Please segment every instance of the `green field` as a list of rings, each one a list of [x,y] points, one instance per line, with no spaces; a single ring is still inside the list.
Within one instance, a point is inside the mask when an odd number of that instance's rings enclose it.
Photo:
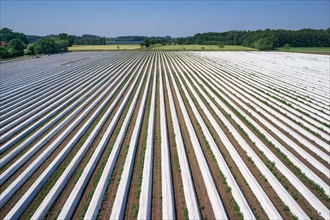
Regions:
[[[155,46],[151,49],[154,50],[161,50],[180,51],[224,51],[255,51],[255,49],[247,47],[230,45],[226,45],[222,48],[221,48],[217,45],[167,45],[165,46]]]
[[[225,45],[222,49],[217,45],[164,45],[166,46],[158,45],[154,45],[149,49],[159,51],[256,51],[256,49],[247,47],[230,45]],[[137,50],[141,49],[140,44],[122,44],[120,45],[75,45],[67,49],[70,51],[105,51],[126,50]],[[330,54],[330,47],[292,47],[288,49],[280,48],[276,48],[275,51],[284,52],[296,52],[303,53],[326,54]]]
[[[123,50],[136,50],[141,48],[139,44],[127,44],[123,45],[73,45],[73,46],[68,48],[69,51],[104,51]]]
[[[308,53],[325,54],[330,54],[330,47],[292,47],[288,49],[282,48],[278,48],[274,49],[277,51],[284,52],[293,52]]]

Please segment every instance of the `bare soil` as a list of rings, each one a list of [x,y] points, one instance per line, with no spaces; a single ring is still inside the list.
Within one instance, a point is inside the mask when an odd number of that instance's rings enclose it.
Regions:
[[[101,139],[105,131],[109,125],[117,110],[122,102],[122,100],[120,100],[101,129],[99,134],[95,139],[90,148],[83,159],[78,166],[73,175],[66,186],[61,194],[50,210],[47,215],[48,218],[56,218],[60,212],[67,199],[75,185],[88,162]],[[112,99],[113,100],[114,100],[120,91],[122,89],[119,89],[116,94]],[[101,114],[107,110],[107,109],[111,104],[109,103]],[[123,93],[123,97],[127,92],[127,90]],[[101,160],[102,162],[102,156],[101,158],[100,162]]]
[[[268,132],[284,146],[293,154],[315,173],[322,179],[326,182],[329,182],[329,179],[325,177],[323,173],[322,173],[313,166],[306,160],[302,157],[281,139],[274,134],[271,130],[261,123],[248,112],[237,103],[236,103],[232,100],[236,105],[240,108]],[[316,196],[327,206],[329,206],[329,204],[321,198],[315,190],[311,188],[304,178],[301,178],[301,175],[298,174],[297,177],[299,177],[302,182],[306,183],[306,185],[313,193]],[[296,174],[296,170],[293,169],[289,163],[288,165],[286,160],[280,155],[279,155],[277,151],[271,147],[270,148],[274,154],[275,153],[282,162],[287,165],[290,170]],[[285,133],[282,128],[277,127],[280,131]],[[261,137],[261,139],[268,147],[269,145],[267,142],[263,141]],[[252,127],[250,125],[244,122],[248,127]],[[251,129],[258,137],[259,135]],[[266,118],[268,122],[272,123],[271,121]]]
[[[4,217],[5,214],[9,212],[9,211],[18,201],[24,194],[27,190],[41,174],[50,164],[62,150],[69,142],[91,116],[99,106],[103,103],[106,98],[108,93],[95,107],[78,125],[65,139],[56,149],[46,160],[32,176],[26,181],[12,198],[7,203],[1,210],[0,217]],[[23,171],[43,152],[44,152],[51,143],[56,140],[56,138],[71,124],[68,124],[59,132],[40,150],[31,158],[17,171],[2,185],[1,189],[7,188]],[[70,151],[76,151],[78,147],[77,145]],[[91,104],[90,102],[84,109],[88,108]],[[100,96],[98,95],[94,100]],[[79,116],[75,117],[76,118]]]
[[[53,125],[49,128],[47,130],[44,134],[40,136],[30,144],[26,147],[10,161],[4,167],[0,169],[0,172],[4,171],[16,161],[29,150],[42,139],[46,135],[61,122],[69,115],[74,111],[80,106],[80,104],[65,115],[63,118],[58,121]],[[49,146],[69,125],[70,127],[70,122],[67,124],[50,139],[47,144],[40,149],[37,153],[38,154],[46,149],[45,146]],[[86,109],[92,104],[93,100],[96,100],[104,90],[104,88],[98,95],[81,110],[71,121],[73,121],[79,117],[85,109]],[[24,140],[34,133],[31,133],[31,134],[27,136],[21,141],[14,145],[13,148],[24,141]],[[84,98],[83,102],[89,98],[92,94],[89,94],[88,96]],[[55,116],[48,120],[51,120],[63,111],[59,111]],[[36,154],[32,157],[35,158]],[[113,82],[113,79],[109,80]],[[42,124],[40,127],[45,124]]]
[[[130,146],[129,147],[130,140],[134,127],[136,119],[141,102],[143,89],[145,85],[146,81],[145,77],[143,82],[139,97],[129,124],[123,143],[121,147],[120,153],[111,178],[108,188],[104,197],[104,201],[101,208],[99,215],[100,219],[109,219],[111,214],[113,203],[115,199],[117,191],[120,181],[120,179],[125,162],[127,153]],[[138,83],[140,82],[143,71],[142,72]],[[135,89],[132,94],[134,94],[137,93]],[[75,214],[79,213],[77,209],[75,213]],[[131,99],[135,96],[132,95]],[[136,89],[138,85],[139,84],[137,84]],[[74,216],[75,219],[76,215]]]
[[[154,145],[153,172],[152,195],[152,199],[151,218],[154,219],[162,219],[162,200],[161,195],[162,197],[161,173],[161,147],[160,116],[160,102],[159,95],[160,97],[159,90],[159,78],[160,76],[158,72],[156,79],[157,80],[156,87],[156,101],[155,112]]]
[[[165,107],[167,123],[168,132],[170,148],[171,163],[172,167],[171,167],[173,179],[174,191],[175,202],[176,214],[176,218],[181,219],[185,219],[185,216],[184,211],[187,207],[185,200],[185,198],[183,188],[183,181],[184,181],[181,176],[181,169],[180,167],[178,154],[175,141],[175,135],[171,116],[171,112],[169,104],[169,98],[166,87],[165,74],[170,74],[164,70],[163,75],[163,83],[165,102]]]
[[[295,138],[292,136],[282,128],[274,123],[274,122],[268,119],[270,118],[265,116],[265,115],[258,112],[259,115],[261,116],[279,130],[283,133],[300,147],[312,156],[329,169],[330,169],[330,165],[314,152],[310,149],[304,145]],[[311,143],[316,147],[323,151],[325,150],[318,144],[302,134],[295,128],[294,128],[287,124],[282,120],[277,117],[268,111],[264,108],[257,104],[260,108],[267,112],[268,115],[273,117],[275,118],[280,122],[284,124],[291,129],[307,140]],[[233,86],[228,84],[229,83],[223,83],[232,89],[234,91],[239,92],[236,90],[238,89]],[[239,96],[235,97],[239,98],[244,104],[245,102],[240,98],[241,93]],[[245,103],[253,109],[254,109],[249,103]],[[245,97],[248,100],[252,102],[249,98]],[[291,120],[290,118],[287,119]]]
[[[132,174],[126,206],[125,215],[124,219],[133,219],[137,217],[138,211],[135,207],[139,202],[141,187],[143,170],[144,160],[144,141],[147,137],[147,126],[149,121],[149,117],[148,117],[150,109],[152,89],[152,84],[153,78],[151,78],[148,86],[147,101],[144,113],[142,118],[143,122],[142,122],[140,134],[135,157],[134,166]],[[143,93],[145,87],[143,87],[141,91]],[[141,182],[140,180],[141,177]]]
[[[186,150],[189,162],[194,183],[195,183],[196,194],[198,199],[201,211],[201,214],[204,219],[213,219],[215,218],[210,200],[209,199],[206,188],[197,160],[192,144],[190,138],[182,113],[178,102],[177,95],[174,90],[173,87],[172,83],[170,83],[171,88],[173,95],[174,101],[177,111],[178,118]],[[170,82],[172,81],[169,78]],[[187,103],[184,104],[187,105]]]

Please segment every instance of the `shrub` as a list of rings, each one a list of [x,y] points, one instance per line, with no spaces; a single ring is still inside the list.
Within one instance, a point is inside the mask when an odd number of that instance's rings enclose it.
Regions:
[[[35,52],[35,54],[48,54],[57,53],[58,51],[58,47],[56,45],[55,40],[48,38],[44,38],[39,40],[34,44]]]
[[[254,47],[258,50],[262,51],[271,50],[274,48],[273,43],[273,41],[269,38],[262,38],[260,39],[254,43]]]
[[[34,49],[34,45],[33,44],[29,44],[25,50],[24,49],[24,54],[27,55],[34,55],[35,53]]]
[[[151,44],[149,39],[147,38],[145,38],[143,44],[144,42],[144,46],[148,48]]]
[[[35,54],[50,54],[67,51],[69,44],[68,40],[64,40],[51,38],[45,38],[38,40],[34,45],[34,50]]]
[[[0,46],[0,58],[2,59],[10,57],[9,56],[9,54],[5,47]]]
[[[66,40],[64,40],[56,39],[55,42],[57,49],[55,53],[60,52],[66,52],[68,50],[69,42]]]
[[[218,44],[219,49],[220,48],[224,48],[224,44]]]
[[[286,49],[290,49],[290,44],[284,44],[283,48]]]
[[[8,52],[11,57],[21,56],[24,55],[24,50],[25,46],[23,42],[19,39],[13,39],[9,41],[7,49]]]

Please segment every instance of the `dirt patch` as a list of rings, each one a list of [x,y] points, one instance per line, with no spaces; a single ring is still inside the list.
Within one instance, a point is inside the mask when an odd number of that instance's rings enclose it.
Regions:
[[[295,138],[290,135],[290,134],[280,127],[274,123],[262,114],[260,112],[259,115],[260,115],[270,123],[277,129],[279,130],[288,137],[291,141],[295,142],[298,146],[309,154],[329,169],[330,169],[330,164],[328,163],[313,151],[301,143]],[[322,151],[330,157],[329,153],[324,150],[320,145],[303,135],[298,131],[294,128],[289,125],[286,124],[286,126],[293,130],[304,138],[316,147]],[[267,114],[271,115],[277,119],[279,121],[280,121],[285,124],[286,123],[276,117],[270,113],[267,112]]]
[[[174,90],[173,87],[172,83],[170,83],[171,88],[173,95],[174,102],[177,110],[177,113],[182,135],[186,149],[187,154],[190,166],[193,179],[195,185],[196,193],[199,203],[202,217],[208,219],[213,219],[215,218],[210,200],[209,199],[204,181],[202,177],[201,171],[198,164],[196,156],[194,151],[186,125],[178,102],[177,95]]]
[[[204,154],[208,162],[210,170],[214,179],[214,180],[228,216],[231,219],[238,219],[240,214],[236,206],[236,211],[235,208],[236,204],[230,189],[228,185],[222,176],[223,174],[220,169],[212,151],[209,147],[201,128],[197,121],[195,116],[190,107],[189,107],[188,111],[189,115],[192,120],[198,138],[201,142]],[[214,137],[217,137],[216,133],[214,129],[200,107],[190,91],[188,91],[194,103],[207,127],[216,142],[217,146],[222,148],[226,148],[225,147],[218,137],[216,140]],[[180,92],[183,94],[183,91]]]
[[[42,153],[59,135],[61,135],[64,130],[70,126],[70,122],[69,122],[48,141],[48,143],[38,150],[38,152],[29,159],[12,177],[7,180],[7,182],[12,182],[12,180],[16,179],[17,176],[15,176],[18,172],[20,174],[22,171],[24,169]],[[2,170],[4,170],[11,165],[23,155],[39,141],[47,134],[45,132],[45,134],[39,137],[34,141],[30,144],[21,152],[8,163]],[[104,88],[101,92],[78,113],[71,121],[72,121],[76,120],[92,103],[94,99],[95,101],[106,88]],[[58,125],[63,119],[62,119],[50,128],[47,130],[49,131]],[[80,106],[80,105],[74,109],[70,111],[67,115],[68,115]],[[92,94],[89,95],[89,96],[84,99],[84,101],[88,99]],[[100,105],[101,101],[95,108]],[[110,78],[110,82],[114,81]],[[6,187],[2,187],[3,190]],[[111,88],[110,92],[113,90]],[[5,182],[4,186],[7,184]],[[60,114],[60,112],[56,114]]]
[[[172,175],[173,179],[175,204],[176,214],[176,218],[179,219],[185,219],[185,214],[184,212],[187,208],[183,188],[183,181],[181,175],[181,170],[179,162],[178,154],[175,141],[175,135],[171,116],[171,112],[169,104],[169,99],[166,87],[165,74],[170,74],[164,70],[163,71],[163,83],[165,103],[165,107],[167,123],[169,142],[170,146],[171,165]]]
[[[273,121],[269,120],[269,117],[267,117],[263,114],[258,112],[259,115],[261,116],[271,124],[277,129],[287,136],[290,140],[294,142],[300,147],[312,156],[329,169],[330,169],[330,165],[325,161],[317,155],[317,154],[307,147],[299,142],[297,139],[292,136],[282,128],[274,123]],[[284,124],[292,130],[296,132],[315,146],[323,151],[324,149],[319,145],[315,142],[311,140],[307,137],[302,134],[296,129],[287,124],[283,121],[271,113],[269,112],[264,108],[257,104],[255,105],[257,105],[262,109],[267,112],[268,115],[273,117],[277,119],[280,122]],[[232,89],[233,91],[238,92],[237,89],[230,85],[226,82],[224,84]],[[255,110],[253,106],[248,103],[246,103],[249,107]],[[239,99],[244,103],[245,103],[240,97],[241,96],[235,96]],[[252,102],[249,98],[245,98],[248,100]],[[259,98],[254,97],[257,99]],[[287,119],[291,120],[290,118]]]
[[[225,160],[242,192],[247,200],[253,211],[256,216],[261,219],[266,219],[267,215],[261,206],[256,197],[245,180],[235,162],[230,155],[227,149],[223,144],[219,137],[217,132],[209,122],[207,118],[204,114],[201,114],[205,123],[208,127],[210,132],[219,148],[219,149]],[[228,130],[223,123],[218,117],[217,115],[201,95],[201,98],[205,105],[214,117],[228,138],[229,132]],[[225,199],[224,202],[225,207],[231,206],[233,205],[229,203],[230,199]],[[240,148],[235,139],[234,142],[232,137],[231,141],[235,148]],[[235,210],[227,209],[229,216],[235,215]],[[211,170],[217,170],[219,166],[215,166],[210,164],[210,167],[215,167]],[[223,190],[222,188],[220,192],[224,199],[226,194],[222,192]],[[199,91],[193,83],[192,86],[198,94],[198,90]],[[208,151],[204,151],[206,156],[210,158]],[[225,112],[220,108],[220,106],[217,106],[223,114]],[[216,181],[218,186],[219,182],[220,177]],[[219,176],[218,172],[215,176]],[[196,76],[192,77],[195,78]],[[203,92],[207,93],[206,91]]]
[[[95,107],[79,124],[69,135],[56,149],[30,178],[24,183],[20,189],[11,199],[1,210],[1,216],[3,215],[2,213],[8,213],[9,211],[18,201],[27,190],[41,174],[50,164],[69,142],[95,111],[104,101],[106,99],[107,95],[95,106]],[[6,188],[13,181],[41,154],[52,142],[56,140],[56,138],[71,124],[68,124],[59,132],[40,150],[17,171],[2,187]],[[76,151],[78,147],[77,145],[70,151]],[[83,109],[87,109],[90,104]]]
[[[99,217],[102,219],[109,219],[111,214],[113,203],[115,199],[120,181],[120,179],[122,172],[124,168],[126,157],[129,147],[130,140],[134,127],[134,126],[140,105],[141,103],[143,89],[142,91],[141,89],[139,97],[129,124],[123,143],[121,147],[120,153],[118,157],[117,162],[113,171],[112,177],[111,177],[109,185],[107,189],[101,209],[99,213]],[[146,78],[143,78],[144,81],[142,85],[142,88],[144,88],[146,82]],[[78,214],[78,210],[76,210],[74,218],[79,216],[75,215]],[[137,93],[135,89],[132,94],[133,94]],[[143,70],[140,76],[141,78],[142,76]],[[131,98],[133,99],[133,95],[132,96]],[[137,84],[136,89],[138,85],[139,84]],[[140,77],[139,82],[141,79]]]
[[[329,179],[322,173],[313,166],[305,159],[301,156],[289,146],[281,139],[278,137],[270,130],[265,126],[260,123],[257,119],[250,115],[251,118],[255,121],[261,126],[270,134],[281,144],[288,150],[297,158],[301,161],[313,172],[320,177],[323,181],[328,182],[329,182]],[[310,190],[313,194],[319,198],[322,203],[328,207],[329,207],[329,203],[325,201],[319,195],[316,190],[312,188],[305,178],[302,178],[300,174],[297,173],[297,170],[292,167],[290,163],[289,165],[287,161],[280,155],[278,151],[271,147],[268,148],[277,156],[292,172],[296,174],[296,175]],[[266,147],[270,145],[266,142],[262,140],[265,143]],[[257,135],[254,131],[253,132]]]
[[[305,184],[313,193],[316,196],[328,207],[328,203],[323,199],[321,197],[316,190],[311,187],[310,184],[303,174],[299,172],[296,168],[292,167],[292,164],[288,164],[288,162],[277,150],[272,147],[270,147],[268,143],[262,138],[259,139],[264,142],[267,146],[269,146],[273,153],[278,156],[278,157],[283,163],[287,165],[287,166],[292,172],[296,174],[296,175],[301,181],[305,183]],[[276,139],[300,160],[304,162],[306,166],[308,166],[310,169],[321,177],[322,177],[323,174],[317,170],[306,161],[305,159],[300,156],[295,152],[291,150],[289,146],[280,139],[277,137]],[[276,137],[277,136],[273,133],[266,127],[256,119],[243,109],[243,111],[247,114],[260,125],[266,130],[274,137]],[[250,125],[243,120],[243,121],[247,126],[251,128],[251,125]],[[255,135],[259,136],[253,128],[251,130],[253,131]],[[330,181],[325,178],[324,180],[327,182]],[[236,103],[236,105],[240,107],[241,106]]]
[[[234,121],[231,117],[227,117],[227,118],[235,128],[241,135],[253,150],[268,168],[277,179],[297,202],[301,208],[305,211],[308,216],[314,219],[315,218],[319,218],[319,216],[317,212],[309,203],[290,182],[275,166],[275,164],[270,161],[261,150],[260,151],[257,147],[247,136]]]
[[[90,133],[111,104],[114,99],[115,99],[119,92],[117,91],[115,95],[111,99],[110,101],[93,123],[76,145],[75,150],[70,152],[67,158],[59,167],[51,177],[37,196],[32,202],[28,208],[27,213],[33,214],[34,211],[50,189],[51,187],[57,180],[71,160],[75,154],[88,137]],[[65,202],[67,197],[70,193],[75,184],[83,170],[83,169],[94,151],[101,136],[100,134],[96,139],[91,145],[86,154],[81,162],[78,166],[73,175],[64,189],[64,193],[60,194],[59,198],[55,201],[52,207],[48,213],[48,216],[53,216],[53,218],[56,218]],[[108,119],[108,122],[106,122],[106,126],[110,123],[111,119]],[[111,113],[109,118],[113,118],[114,113]],[[112,88],[107,94],[107,97],[113,90]],[[105,129],[106,128],[101,128],[102,135]],[[117,107],[112,111],[115,112]],[[117,85],[118,83],[114,84]],[[124,80],[127,81],[127,79]]]
[[[145,141],[147,137],[147,131],[149,119],[149,114],[151,102],[152,86],[153,79],[151,78],[148,86],[147,101],[144,113],[142,118],[143,122],[141,126],[141,129],[138,143],[136,153],[134,165],[132,173],[131,181],[128,195],[126,205],[125,215],[124,219],[133,219],[137,217],[138,211],[142,180],[144,160],[145,150]],[[141,92],[144,92],[145,87],[143,87]]]
[[[12,136],[7,140],[4,143],[8,142],[10,140],[15,139],[15,135],[23,130],[41,118],[45,115],[53,111],[56,107],[55,107],[51,109],[38,118],[27,125],[14,135]],[[61,93],[63,95],[65,95],[69,92],[75,89],[76,86],[77,88],[75,81],[74,84],[71,86],[73,87],[66,90]],[[45,124],[43,123],[37,127],[25,137],[19,142],[20,143],[26,139],[29,136],[34,133],[34,130],[35,131],[43,125]],[[8,153],[8,152],[16,146],[19,144],[17,143],[16,144],[12,146],[12,147],[5,151],[1,157]],[[100,74],[98,73],[104,69],[109,68],[109,66],[106,66],[94,73],[94,76]],[[46,121],[49,121],[57,115],[67,107],[66,105],[60,112],[56,113],[56,115],[52,117],[48,120]],[[67,99],[62,102],[64,102],[70,99],[72,99],[70,98],[76,94],[72,94],[74,95],[70,95]],[[56,98],[55,97],[54,102],[55,102],[62,97],[60,96]],[[82,84],[86,81],[88,80],[88,79],[81,82],[80,83],[79,81],[78,86]],[[99,80],[95,80],[93,83],[97,83],[95,81],[99,81],[102,79],[97,79]],[[25,107],[28,107],[32,105],[33,104],[30,104]],[[18,124],[13,128],[13,129],[20,125]],[[26,100],[24,101],[28,102],[31,100]],[[89,73],[85,73],[85,75],[83,76],[85,76]],[[33,107],[37,108],[39,105]],[[46,100],[47,98],[47,97],[45,98]],[[47,99],[46,101],[44,102],[48,101]],[[49,103],[48,107],[50,105]]]
[[[48,213],[47,217],[52,218],[56,218],[60,212],[67,199],[79,178],[92,155],[103,135],[105,131],[109,125],[117,110],[122,102],[122,100],[121,99],[114,109],[105,123],[105,124],[101,129],[98,136],[95,139],[90,148],[81,162],[75,171],[73,175],[61,194]],[[115,96],[112,99],[113,101],[121,89],[119,89]],[[108,110],[107,109],[111,104],[108,104],[104,111]],[[128,92],[126,91],[125,90],[124,95]]]
[[[256,171],[251,170],[251,161],[246,155],[243,159],[248,166],[255,177],[259,177],[257,179],[259,183],[268,195],[271,200],[273,203],[277,208],[277,209],[284,218],[290,218],[290,216],[292,217],[291,213],[289,211],[286,207],[285,205],[279,198],[276,194],[274,190],[273,190],[268,182],[263,176],[260,172],[261,171],[256,170]],[[227,118],[228,120],[233,121],[230,123],[235,124],[232,119],[225,114],[224,114]],[[240,153],[241,150],[238,150],[238,151],[240,154],[241,156],[243,153],[247,154],[243,151]],[[250,147],[252,143],[250,141]],[[219,106],[218,106],[219,108],[221,107]],[[232,143],[234,142],[232,141],[231,141]],[[257,174],[258,172],[260,173],[258,174]]]
[[[156,87],[156,96],[155,117],[154,138],[154,145],[153,172],[152,195],[152,199],[151,218],[154,219],[162,219],[162,200],[161,196],[162,196],[161,174],[161,142],[160,121],[160,104],[159,95],[160,97],[159,88],[159,74],[158,72],[156,79],[157,80]]]

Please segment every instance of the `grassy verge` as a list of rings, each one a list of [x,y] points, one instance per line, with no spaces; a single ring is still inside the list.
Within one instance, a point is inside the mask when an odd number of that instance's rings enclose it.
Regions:
[[[140,45],[136,44],[119,44],[117,45],[73,45],[73,46],[68,48],[68,50],[72,52],[81,51],[109,51],[128,50],[136,50],[140,49]]]
[[[286,49],[282,47],[280,48],[275,48],[275,51],[284,52],[293,52],[304,53],[308,53],[325,54],[330,55],[330,47],[291,47],[287,49]]]
[[[0,63],[4,63],[14,61],[18,61],[27,59],[36,57],[33,55],[24,55],[22,56],[15,57],[5,58],[0,58]]]
[[[210,51],[255,51],[255,49],[247,47],[230,45],[226,45],[222,48],[217,45],[174,45],[156,46],[156,45],[150,50],[165,51]]]

